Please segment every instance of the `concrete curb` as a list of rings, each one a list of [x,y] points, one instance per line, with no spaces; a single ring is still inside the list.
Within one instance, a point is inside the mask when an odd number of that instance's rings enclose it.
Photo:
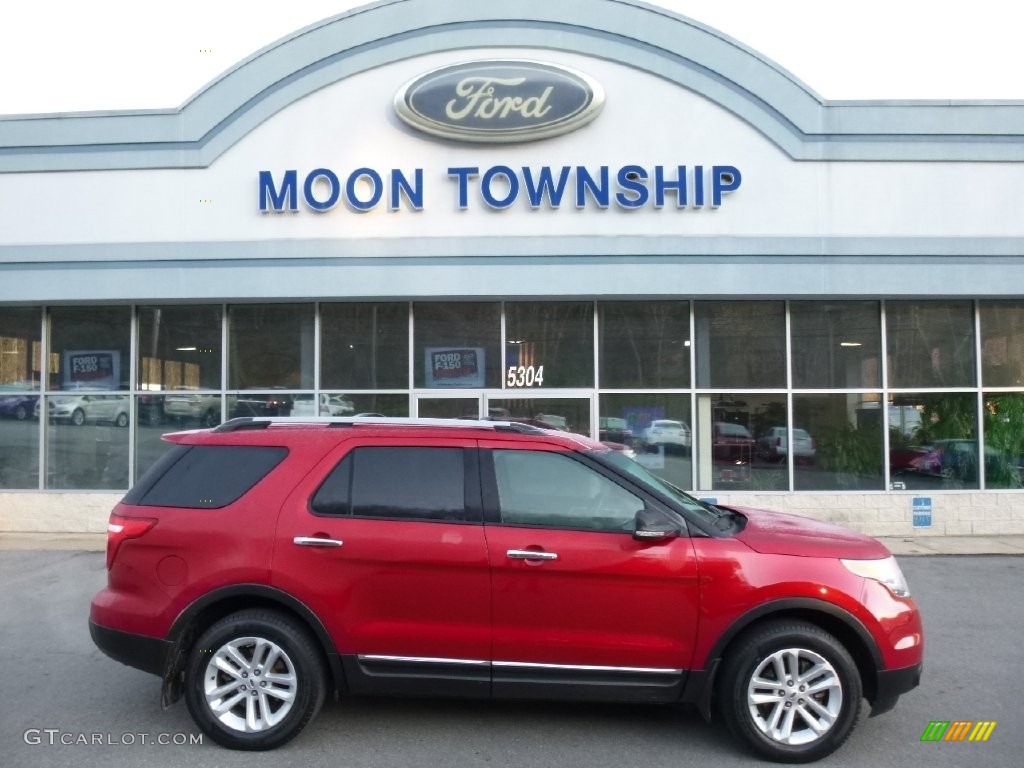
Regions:
[[[1001,536],[935,536],[913,537],[878,537],[897,556],[929,555],[1024,555],[1024,535],[1005,535]],[[69,550],[104,551],[106,546],[106,533],[50,533],[28,532],[0,532],[0,550]]]

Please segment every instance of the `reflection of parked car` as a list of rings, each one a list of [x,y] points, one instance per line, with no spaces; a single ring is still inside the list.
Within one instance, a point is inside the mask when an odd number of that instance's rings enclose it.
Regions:
[[[891,449],[890,454],[890,473],[895,476],[908,474],[940,477],[947,481],[973,484],[979,481],[977,442],[971,438],[958,439],[940,439],[918,447]],[[985,470],[989,477],[1001,476],[1004,482],[1009,482],[1011,486],[1017,486],[1024,475],[1021,458],[1009,456],[990,446],[985,446]]]
[[[138,406],[138,416],[141,423],[152,425],[158,425],[162,423],[164,419],[164,396],[150,393],[144,393],[139,395],[137,400]]]
[[[659,419],[653,421],[642,433],[641,438],[647,450],[655,450],[659,447],[689,449],[692,445],[692,433],[687,424],[679,420]]]
[[[221,421],[221,405],[220,396],[215,394],[203,394],[188,392],[174,392],[166,395],[164,403],[164,413],[168,417],[180,420],[194,420],[199,424],[207,427],[216,425]]]
[[[286,395],[270,394],[246,394],[231,398],[231,409],[230,414],[232,418],[250,416],[254,417],[271,416],[286,416],[291,414],[293,403],[292,398]]]
[[[16,395],[0,395],[0,417],[13,418],[19,420],[23,420],[31,416],[35,412],[38,395],[14,394]]]
[[[51,420],[68,421],[77,427],[89,422],[97,423],[102,422],[114,423],[119,427],[126,427],[129,422],[129,399],[127,395],[108,395],[86,394],[84,395],[68,395],[52,396],[47,399],[48,416]],[[37,401],[35,408],[38,417],[39,406]]]
[[[613,441],[602,440],[601,444],[629,458],[636,459],[636,452],[630,445]]]
[[[342,395],[330,395],[322,392],[319,396],[319,414],[315,410],[313,394],[298,394],[294,396],[291,413],[294,416],[310,416],[314,415],[325,416],[344,416],[351,415],[355,410],[352,401]]]
[[[625,419],[614,417],[599,417],[599,439],[603,442],[610,442],[624,444],[630,444],[632,440],[632,433]]]
[[[908,473],[912,473],[937,476],[941,474],[941,458],[938,453],[927,446],[896,448],[890,450],[889,458],[890,464],[890,473],[895,476]]]
[[[781,462],[786,460],[790,453],[788,445],[788,436],[786,427],[771,427],[757,442],[759,456],[767,461]],[[806,430],[795,427],[792,431],[793,441],[793,449],[792,454],[795,461],[809,463],[814,461],[816,453],[816,443]]]
[[[529,422],[542,428],[564,431],[569,431],[568,419],[563,416],[551,414],[547,414],[539,413]]]
[[[750,465],[752,460],[756,442],[747,428],[742,425],[730,422],[715,422],[713,426],[713,455],[716,479],[723,482],[743,482],[750,478]]]

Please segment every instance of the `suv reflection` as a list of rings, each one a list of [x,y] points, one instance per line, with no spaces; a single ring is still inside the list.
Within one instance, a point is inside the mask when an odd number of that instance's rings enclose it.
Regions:
[[[183,391],[176,391],[166,396],[164,400],[164,415],[180,422],[187,421],[195,422],[204,427],[209,427],[220,423],[221,408],[219,395],[213,394],[205,394]]]

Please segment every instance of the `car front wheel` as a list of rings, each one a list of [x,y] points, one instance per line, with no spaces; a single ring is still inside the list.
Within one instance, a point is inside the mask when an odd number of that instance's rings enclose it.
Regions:
[[[833,752],[847,740],[856,725],[861,709],[862,683],[855,663],[847,650],[834,636],[814,624],[797,621],[779,621],[762,625],[741,638],[723,667],[719,697],[719,707],[731,731],[764,757],[778,762],[801,763],[819,759]]]
[[[294,738],[319,711],[325,696],[325,669],[319,649],[303,627],[286,615],[266,610],[246,610],[230,615],[211,626],[200,638],[192,650],[186,672],[185,696],[190,713],[198,726],[215,741],[225,747],[244,750],[268,750],[282,745]]]

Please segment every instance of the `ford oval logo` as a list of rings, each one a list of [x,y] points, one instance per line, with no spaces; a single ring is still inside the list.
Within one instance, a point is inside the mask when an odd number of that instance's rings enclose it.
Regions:
[[[561,66],[542,62],[515,60],[486,60],[459,63],[426,73],[408,82],[395,94],[395,109],[399,117],[415,129],[444,138],[470,142],[505,143],[532,141],[573,131],[594,119],[603,107],[604,93],[600,85],[586,74]]]

